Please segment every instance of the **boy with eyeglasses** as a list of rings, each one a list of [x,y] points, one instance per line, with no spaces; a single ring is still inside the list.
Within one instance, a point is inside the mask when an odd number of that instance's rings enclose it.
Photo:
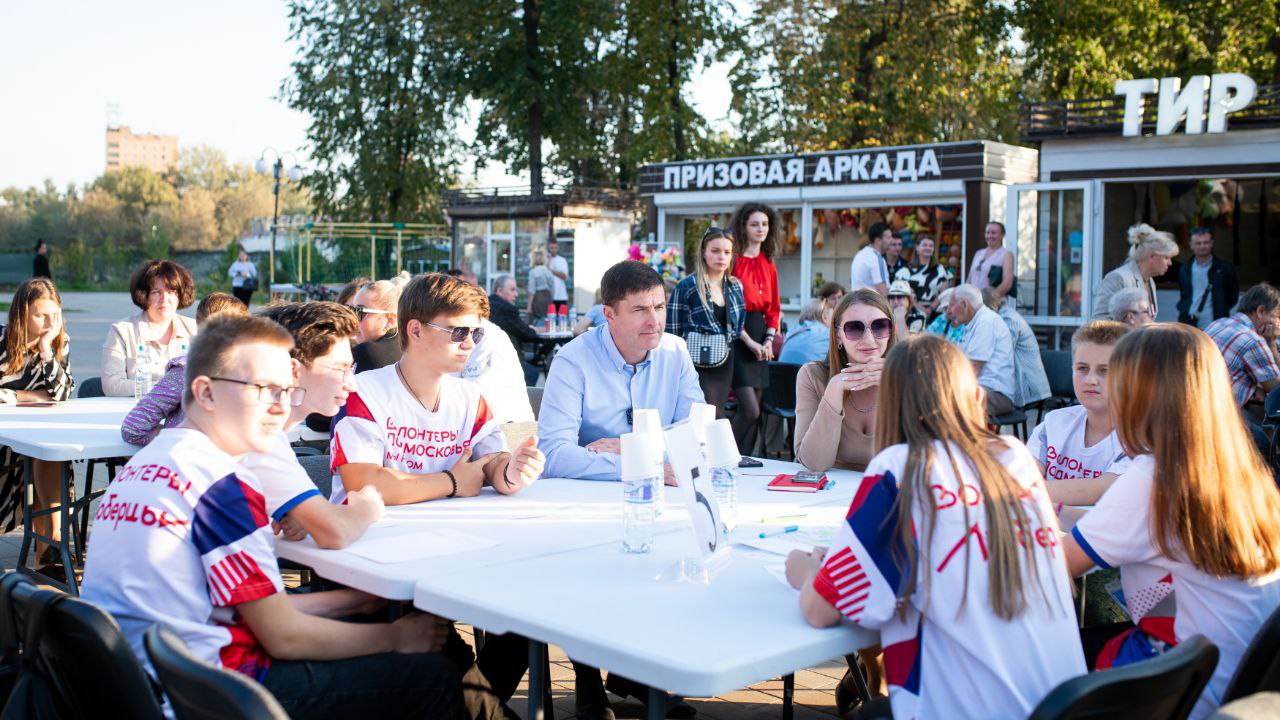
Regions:
[[[184,400],[186,417],[179,427],[166,429],[131,459],[114,479],[96,514],[81,596],[112,614],[145,669],[152,671],[142,640],[147,629],[160,622],[172,628],[201,661],[248,675],[273,694],[292,718],[355,716],[502,717],[492,703],[472,711],[464,710],[458,666],[439,652],[447,636],[447,621],[428,614],[412,613],[390,624],[357,624],[331,619],[371,612],[383,601],[352,589],[292,596],[286,593],[278,571],[262,482],[234,460],[247,452],[268,453],[288,421],[295,385],[289,352],[294,344],[288,332],[271,320],[249,317],[221,317],[211,320],[194,340],[188,356]]]
[[[323,497],[295,456],[286,433],[313,412],[329,418],[337,413],[355,388],[351,339],[357,333],[356,316],[350,308],[330,302],[313,301],[305,303],[284,303],[267,307],[258,314],[279,324],[292,335],[295,343],[290,353],[293,360],[295,389],[291,395],[289,417],[268,452],[250,452],[240,458],[239,464],[255,474],[263,483],[267,512],[289,540],[300,540],[310,533],[319,547],[331,549],[342,548],[357,540],[383,513],[383,502],[376,488],[370,487],[350,494],[344,506],[333,505]]]

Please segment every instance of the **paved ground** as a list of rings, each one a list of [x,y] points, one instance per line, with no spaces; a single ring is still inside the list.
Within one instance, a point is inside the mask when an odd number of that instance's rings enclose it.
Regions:
[[[126,293],[99,293],[69,292],[62,295],[71,342],[72,370],[76,378],[81,379],[99,375],[100,350],[110,324],[133,314],[137,310]],[[782,717],[782,680],[774,679],[716,698],[690,700],[704,720],[750,720]],[[843,659],[837,659],[821,666],[796,673],[796,719],[831,718],[835,716],[834,689],[845,669]],[[571,717],[574,711],[573,694],[573,671],[568,659],[559,648],[552,648],[552,680],[555,715],[561,718]],[[0,536],[0,562],[6,571],[16,566],[21,538],[21,530]],[[615,701],[615,710],[619,718],[643,717],[643,707],[637,700]],[[523,682],[510,706],[524,719],[526,712],[527,686]],[[82,477],[83,465],[77,467],[77,478]],[[183,314],[194,314],[194,308],[190,308]]]

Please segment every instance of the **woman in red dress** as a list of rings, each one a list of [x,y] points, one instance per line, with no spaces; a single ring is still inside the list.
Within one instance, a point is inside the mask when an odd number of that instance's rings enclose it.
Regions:
[[[733,426],[740,452],[750,454],[754,452],[758,432],[763,391],[769,384],[768,362],[773,360],[773,341],[779,330],[781,310],[776,267],[772,259],[779,245],[778,235],[781,231],[776,212],[769,206],[758,203],[746,203],[738,208],[730,222],[737,256],[733,272],[742,284],[746,311],[744,327],[735,343],[733,377],[733,385],[738,404]]]

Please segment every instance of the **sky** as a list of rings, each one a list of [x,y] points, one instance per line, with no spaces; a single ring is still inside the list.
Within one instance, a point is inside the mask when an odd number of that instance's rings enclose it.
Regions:
[[[121,0],[114,2],[67,0],[56,2],[0,2],[0,187],[39,185],[49,178],[59,187],[90,182],[104,171],[105,129],[109,121],[143,132],[178,135],[181,148],[204,144],[223,150],[233,162],[251,162],[268,148],[292,153],[305,168],[307,118],[276,99],[282,79],[288,76],[296,47],[288,41],[287,3],[277,0]],[[699,108],[727,108],[730,97],[726,66],[714,64],[695,79],[686,96]],[[474,181],[483,186],[528,183],[499,166],[482,168]],[[704,113],[716,125],[724,112]]]

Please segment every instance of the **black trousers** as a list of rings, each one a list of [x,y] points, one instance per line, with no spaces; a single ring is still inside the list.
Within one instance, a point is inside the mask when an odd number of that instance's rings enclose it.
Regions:
[[[232,287],[232,294],[239,300],[248,307],[250,303],[254,291],[250,289],[241,287]]]
[[[383,653],[335,661],[273,661],[262,683],[294,720],[363,717],[409,717],[462,719],[471,717],[464,708],[459,670],[453,661],[441,653],[407,654]]]

